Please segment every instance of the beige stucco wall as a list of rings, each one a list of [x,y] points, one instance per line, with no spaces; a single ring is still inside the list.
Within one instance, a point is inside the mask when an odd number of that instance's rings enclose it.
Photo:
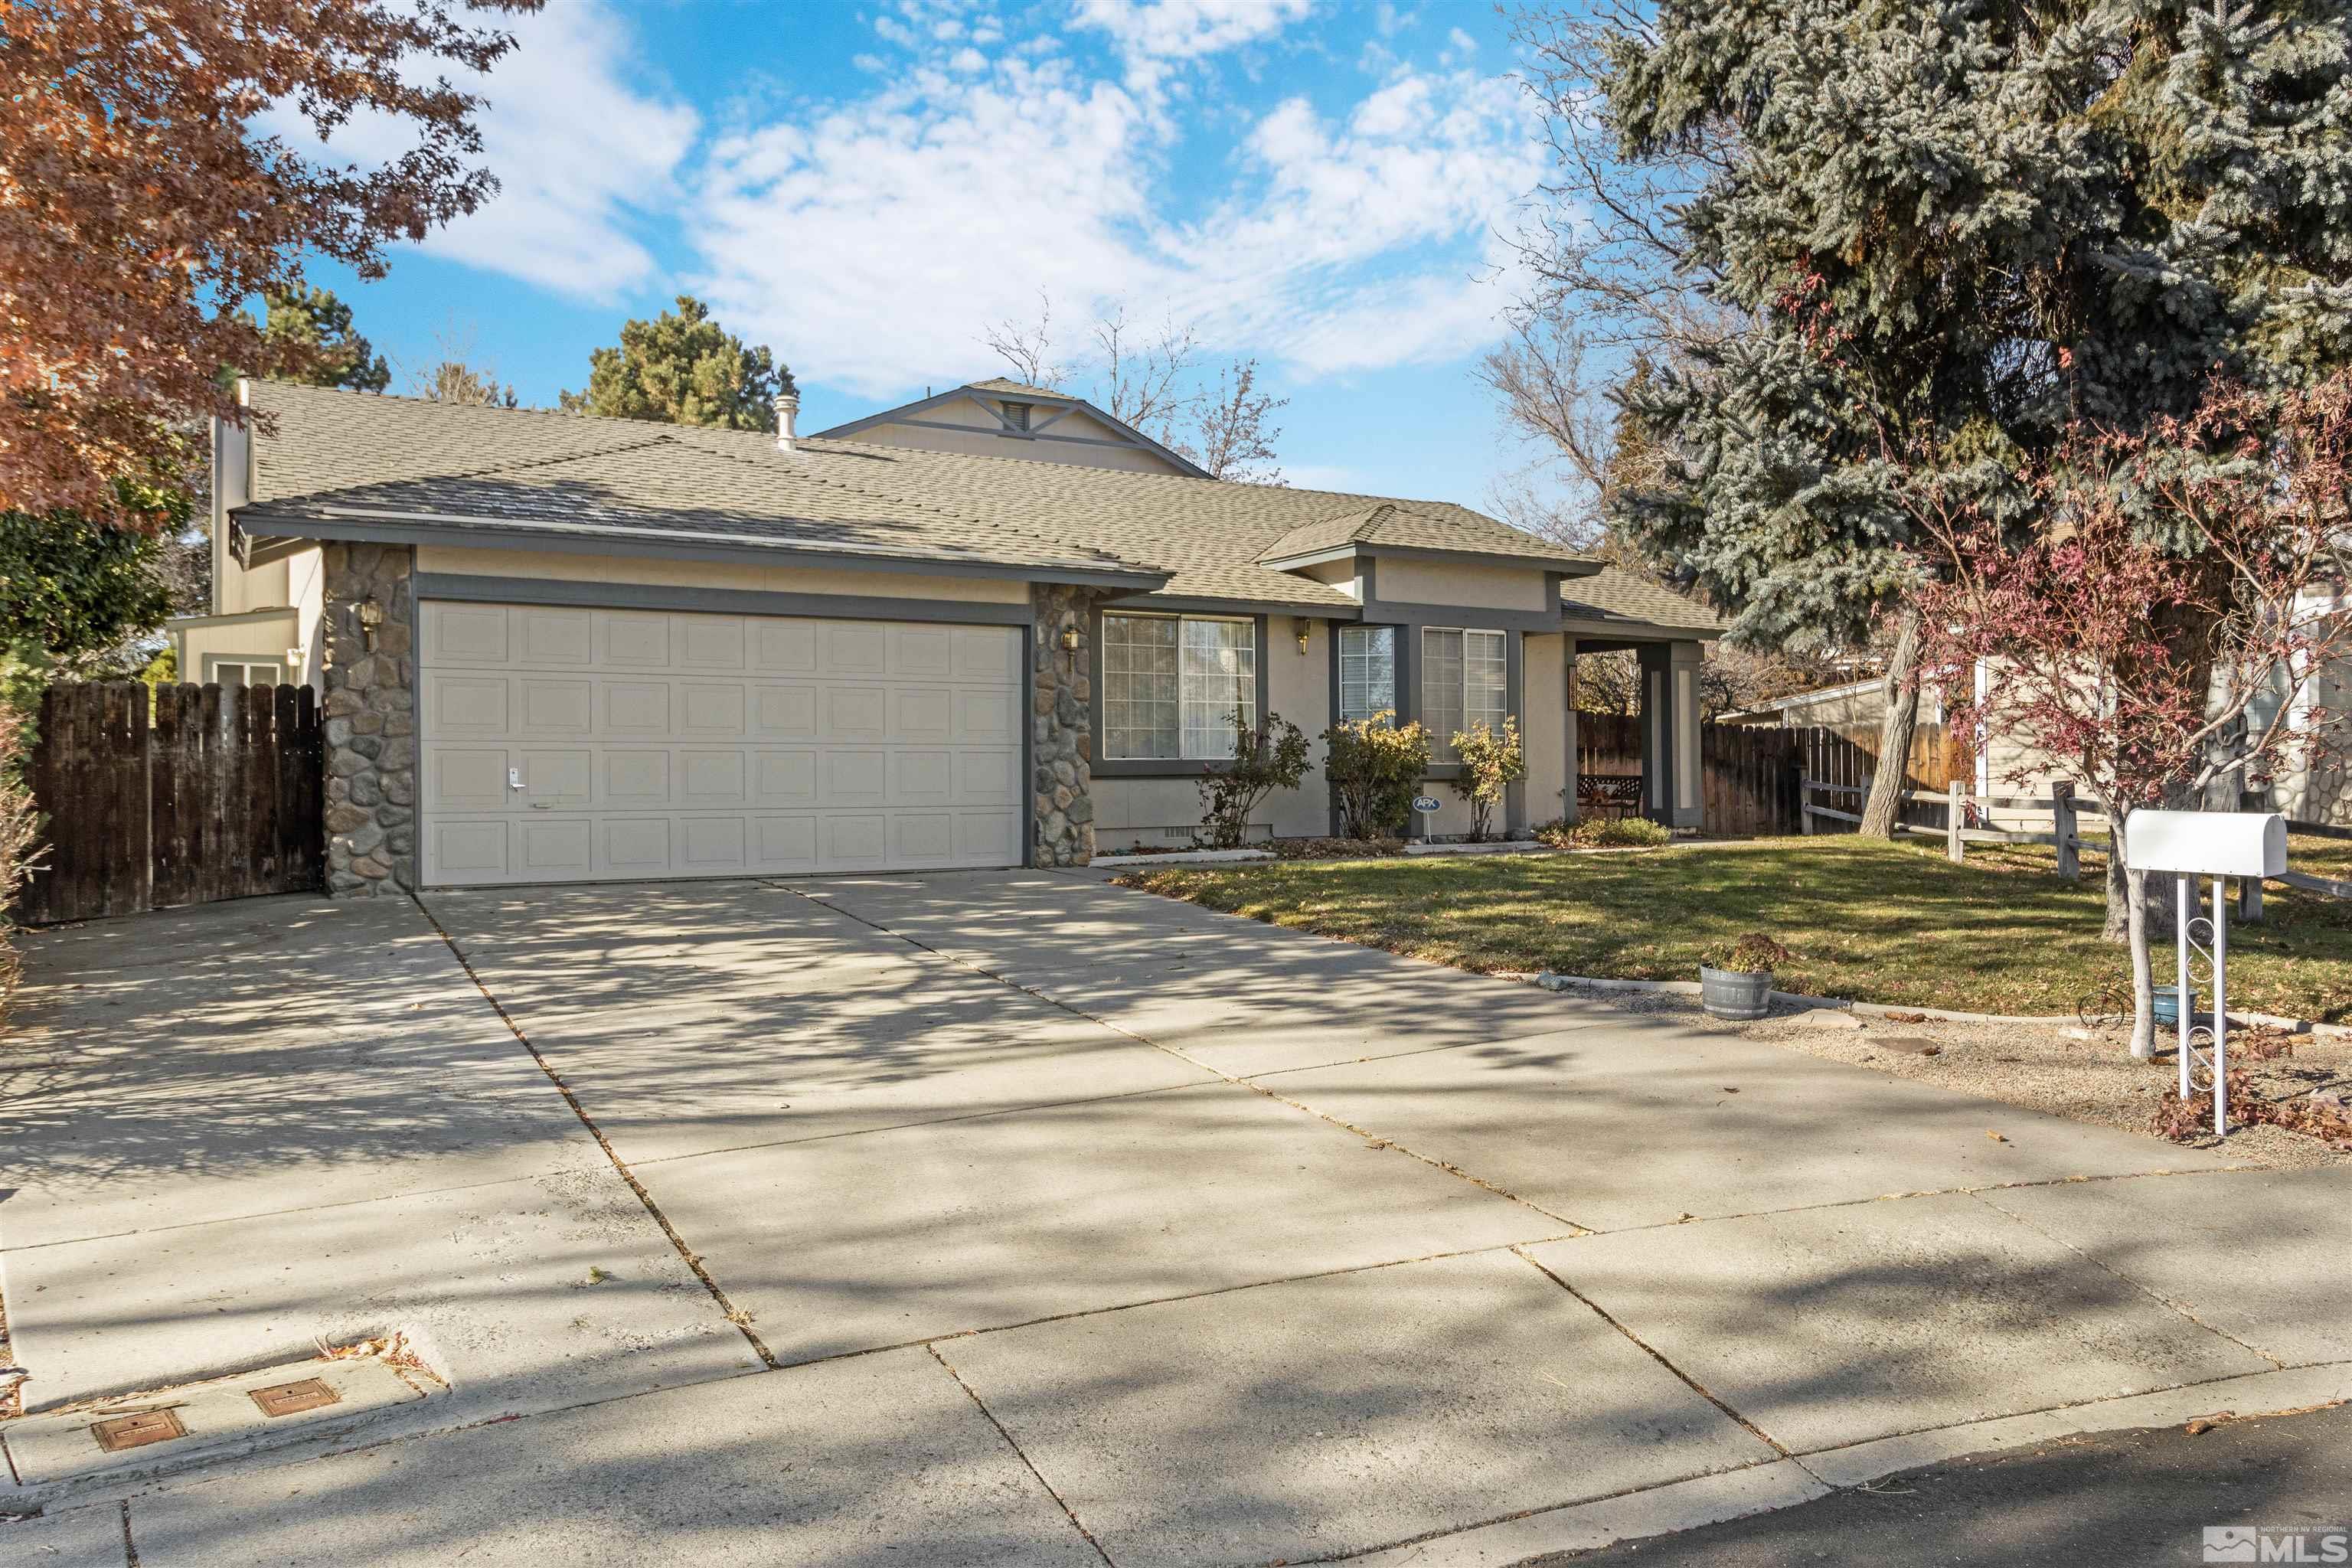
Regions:
[[[1565,669],[1565,637],[1553,636],[1531,636],[1523,639],[1523,708],[1521,727],[1528,773],[1522,787],[1525,826],[1554,821],[1564,814],[1567,805],[1563,793],[1570,784],[1566,731],[1567,687]]]
[[[1474,608],[1543,611],[1549,604],[1544,572],[1519,566],[1476,564],[1384,556],[1378,560],[1375,582],[1379,599],[1404,604],[1455,605]],[[1474,616],[1465,624],[1476,625]]]
[[[215,614],[231,615],[263,609],[283,607],[290,604],[289,585],[292,559],[275,561],[249,569],[239,564],[233,553],[223,550],[217,569],[214,607]],[[315,563],[315,550],[309,552]]]
[[[265,660],[285,665],[288,647],[300,646],[298,612],[289,606],[283,611],[211,624],[177,623],[169,627],[179,655],[182,681],[194,684],[206,681],[205,660],[210,658]],[[289,670],[289,680],[300,680],[305,672]]]
[[[1362,596],[1361,568],[1358,558],[1352,556],[1346,559],[1311,563],[1297,569],[1297,574],[1333,587],[1360,601]]]
[[[417,570],[425,573],[552,579],[561,581],[980,603],[1028,605],[1028,584],[1017,580],[811,567],[797,567],[438,545],[417,548]]]

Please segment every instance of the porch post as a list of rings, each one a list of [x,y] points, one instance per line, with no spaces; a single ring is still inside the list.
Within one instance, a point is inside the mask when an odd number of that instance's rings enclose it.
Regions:
[[[1678,640],[1669,645],[1667,662],[1672,689],[1669,710],[1673,738],[1668,749],[1673,766],[1671,826],[1696,830],[1703,826],[1701,703],[1699,682],[1703,648],[1698,640]]]
[[[1563,795],[1561,819],[1571,826],[1580,820],[1579,789],[1580,743],[1578,715],[1577,668],[1578,640],[1571,635],[1563,637],[1565,668],[1563,684],[1565,710],[1563,717],[1566,788]]]
[[[1640,681],[1640,721],[1643,814],[1664,825],[1671,821],[1670,777],[1672,734],[1668,721],[1671,700],[1665,644],[1642,644],[1636,651]]]

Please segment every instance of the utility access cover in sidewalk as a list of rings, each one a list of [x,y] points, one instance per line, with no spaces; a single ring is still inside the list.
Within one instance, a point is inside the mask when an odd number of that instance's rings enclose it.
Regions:
[[[215,1454],[223,1448],[271,1447],[320,1424],[425,1398],[421,1390],[383,1360],[362,1356],[282,1365],[226,1379],[83,1404],[75,1409],[32,1415],[0,1424],[0,1444],[19,1484],[31,1486],[123,1467],[152,1470],[175,1466],[184,1456]]]

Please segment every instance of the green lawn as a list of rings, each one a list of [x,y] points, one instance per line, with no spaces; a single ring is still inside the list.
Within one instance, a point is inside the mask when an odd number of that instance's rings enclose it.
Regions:
[[[1119,881],[1235,913],[1477,970],[1539,970],[1621,978],[1693,979],[1701,950],[1755,929],[1775,935],[1799,956],[1775,981],[1781,989],[1884,1002],[2002,1013],[2069,1014],[2083,995],[2128,977],[2124,951],[2099,939],[2103,903],[2095,861],[2083,885],[2068,886],[2049,874],[2050,850],[2031,847],[1972,850],[1965,866],[1952,866],[1935,843],[1886,844],[1845,836],[1699,845],[1653,852],[1543,857],[1444,858],[1133,870]],[[2231,1001],[2249,1009],[2330,1021],[2352,1017],[2352,904],[2272,887],[2263,925],[2231,928]],[[2289,862],[2324,874],[2345,875],[2346,842],[2297,837]],[[2169,971],[2169,941],[2159,937],[2158,977]]]

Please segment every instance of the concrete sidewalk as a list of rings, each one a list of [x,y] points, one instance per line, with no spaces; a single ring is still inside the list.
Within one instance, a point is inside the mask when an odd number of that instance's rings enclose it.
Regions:
[[[37,1402],[248,1364],[326,1325],[418,1328],[454,1387],[336,1457],[280,1456],[44,1495],[46,1520],[0,1529],[0,1562],[122,1562],[125,1520],[143,1568],[175,1563],[635,1563],[689,1555],[716,1562],[1496,1563],[1785,1504],[1943,1456],[2233,1405],[2242,1414],[2352,1394],[2352,1304],[2338,1287],[2352,1186],[2334,1172],[2277,1173],[1512,984],[1277,930],[1064,875],[1001,874],[436,894],[431,910],[497,1010],[421,913],[265,901],[170,917],[178,962],[159,991],[134,976],[162,921],[89,927],[35,958],[34,1240],[0,1230],[6,1304]],[[345,959],[368,954],[364,1025],[320,1002]],[[111,1168],[100,1151],[110,1117],[151,1122],[141,1158]],[[353,1141],[299,1136],[304,1105],[331,1101]],[[265,933],[289,962],[237,964],[214,949]],[[74,1191],[121,1229],[76,1231]]]

